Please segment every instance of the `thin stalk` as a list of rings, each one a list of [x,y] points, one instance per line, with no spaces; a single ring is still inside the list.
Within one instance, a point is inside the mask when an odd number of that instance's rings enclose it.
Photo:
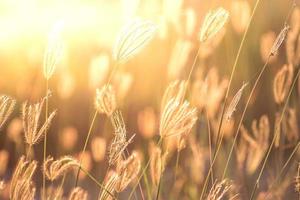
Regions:
[[[49,85],[49,81],[50,80],[46,79],[46,100],[45,115],[45,119],[47,124],[48,116],[48,108],[49,104],[48,95]],[[43,148],[43,163],[45,163],[46,159],[46,155],[47,155],[46,151],[47,145],[47,133],[45,129],[44,141]],[[43,195],[43,199],[46,199],[46,193],[45,189],[46,185],[46,176],[44,172],[43,175],[43,186],[42,191]]]
[[[250,18],[244,33],[239,47],[238,50],[231,73],[229,81],[224,100],[224,104],[223,104],[221,116],[220,122],[218,128],[216,144],[217,146],[219,142],[222,143],[222,141],[220,138],[221,131],[222,127],[225,110],[227,103],[228,98],[230,89],[232,84],[232,82],[236,69],[241,53],[242,50],[246,39],[247,33],[248,35],[249,28],[251,24],[253,18],[259,4],[260,0],[257,0],[254,7]]]
[[[93,126],[95,122],[96,116],[97,118],[97,112],[98,114],[97,109],[95,112],[90,126],[89,129],[85,142],[84,146],[82,150],[82,152],[86,152],[85,151],[87,147],[88,142],[92,131]],[[77,172],[75,184],[75,187],[77,187],[78,183],[79,175],[82,162],[83,158],[83,155],[81,155],[80,158],[80,164]]]
[[[113,65],[112,70],[108,79],[107,84],[111,84],[110,83],[112,80],[113,76],[117,69],[119,65],[119,63],[117,62]]]
[[[142,189],[141,184],[139,182],[138,186],[141,194],[142,200],[146,200],[145,199]]]
[[[220,121],[218,128],[216,143],[217,149],[214,153],[213,159],[214,161],[217,156],[221,145],[222,144],[223,136],[221,136],[221,132],[225,110],[228,98],[229,93],[234,75],[241,53],[242,50],[246,39],[246,37],[249,31],[250,26],[257,8],[260,1],[261,0],[257,0],[254,7],[250,17],[249,22],[242,37],[242,39],[238,49],[237,55],[235,59],[233,67],[231,73],[229,81],[224,100],[224,105],[223,103]],[[204,192],[206,189],[206,185],[204,185],[200,199],[204,198],[203,197]],[[211,167],[212,168],[214,163],[213,161]],[[206,176],[210,176],[210,172],[209,174]],[[209,171],[213,171],[211,169]]]
[[[29,145],[28,148],[26,155],[26,160],[30,159],[29,158],[30,153],[32,146],[33,145]]]
[[[150,187],[148,179],[149,178],[145,175],[146,176],[143,176],[147,191],[147,195],[149,200],[151,199],[151,194]]]
[[[190,71],[187,79],[187,83],[190,81],[192,74],[193,71],[197,61],[199,55],[200,49],[200,44],[199,46],[194,60]]]
[[[104,177],[102,185],[103,184],[104,184],[105,181],[111,166],[109,165],[107,169]],[[100,189],[98,196],[98,200],[99,199],[101,195],[101,191]]]
[[[176,160],[175,170],[174,181],[174,185],[176,183],[177,175],[178,168],[179,164],[180,154],[181,151],[177,151]]]
[[[275,133],[272,140],[265,158],[261,169],[257,179],[256,180],[254,187],[251,194],[250,200],[251,200],[254,198],[255,194],[256,191],[261,177],[265,168],[267,160],[270,154],[276,139],[276,138],[280,132],[279,133],[278,126],[276,126]],[[287,97],[285,101],[285,103],[280,117],[279,124],[282,122],[283,118],[289,102],[289,99],[292,93],[294,87],[300,74],[300,69],[298,69],[298,71],[292,84],[291,88]]]
[[[232,146],[231,147],[229,155],[226,163],[222,177],[223,180],[226,174],[229,163],[232,155],[235,144],[237,140],[239,134],[239,130],[241,126],[246,113],[248,107],[255,90],[259,81],[260,81],[261,77],[265,70],[268,65],[268,63],[271,57],[271,54],[269,54],[268,58],[260,72],[257,79],[256,80],[248,98],[245,106],[241,116],[239,122],[235,135]]]
[[[162,175],[164,174],[161,174],[159,180],[158,188],[157,189],[156,200],[158,200],[159,196],[161,183],[162,179]]]
[[[158,200],[161,186],[162,176],[163,176],[162,166],[160,166],[161,169],[160,170],[162,173],[161,173],[159,178],[159,182],[156,195],[156,200]],[[161,143],[160,142],[159,147],[161,147]],[[168,146],[168,145],[169,144],[165,145]]]
[[[66,177],[66,173],[64,173],[63,178],[58,191],[61,192],[59,191],[63,191],[63,187]]]
[[[78,166],[80,170],[86,174],[93,182],[97,184],[98,187],[102,189],[106,192],[114,199],[116,199],[112,193],[105,188],[105,186],[104,186],[95,179],[88,171],[83,168],[79,166]]]
[[[217,156],[215,156],[214,155],[212,162],[212,164],[211,164],[207,175],[205,179],[204,185],[200,196],[200,200],[202,200],[202,199],[204,196],[206,189],[206,187],[208,183],[209,177],[212,171],[212,168],[216,160]],[[218,145],[216,151],[216,155],[218,155],[218,153],[220,149],[221,145]]]
[[[208,133],[208,138],[209,148],[209,152],[210,164],[212,167],[212,147],[211,132],[209,120],[208,113],[206,112],[207,125]],[[214,179],[213,170],[211,173],[211,179],[213,185]]]
[[[270,53],[266,62],[260,72],[257,79],[256,80],[248,98],[247,102],[242,114],[235,136],[228,158],[226,164],[223,174],[222,179],[224,179],[226,172],[231,156],[233,152],[234,147],[238,137],[239,129],[241,125],[246,112],[248,106],[250,102],[252,96],[261,77],[267,66],[271,54]],[[217,156],[220,149],[221,143],[217,146],[217,148],[216,153],[215,153],[213,161],[208,173],[207,177],[206,177],[203,189],[201,194],[200,199],[202,199],[206,190],[207,182],[209,177],[212,170],[212,166],[213,166]],[[223,135],[221,135],[221,138],[223,138]],[[222,140],[221,141],[222,143]]]

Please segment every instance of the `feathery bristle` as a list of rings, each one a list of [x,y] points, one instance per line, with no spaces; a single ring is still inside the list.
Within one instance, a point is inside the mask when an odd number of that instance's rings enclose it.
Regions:
[[[44,77],[48,80],[51,78],[55,70],[57,64],[61,58],[63,49],[63,45],[62,40],[60,35],[61,33],[62,24],[56,24],[51,32],[49,36],[48,43],[44,56],[43,71]]]
[[[45,97],[38,103],[32,105],[28,105],[27,102],[23,104],[22,113],[23,126],[25,135],[25,142],[29,145],[31,146],[39,142],[45,133],[48,129],[51,123],[51,122],[56,114],[56,111],[53,111],[49,116],[45,122],[41,127],[39,126],[42,109],[46,98],[48,98],[49,97]]]
[[[191,107],[189,103],[190,102],[185,101],[181,103],[176,99],[171,99],[165,106],[162,111],[160,121],[160,128],[159,126],[160,136],[163,138],[171,136],[179,135],[184,134],[188,134],[191,130],[195,123],[197,119],[197,111],[196,109]]]
[[[211,188],[211,189],[206,199],[209,200],[220,200],[228,194],[232,187],[232,183],[229,180],[225,179],[219,182],[215,182]]]
[[[37,166],[37,162],[35,161],[30,162],[26,161],[24,156],[22,156],[19,161],[15,170],[11,181],[10,194],[10,199],[13,200],[32,200],[34,199],[35,191],[36,190],[31,180]]]
[[[111,116],[112,114],[115,110],[117,106],[116,100],[115,91],[112,86],[108,84],[109,85],[104,85],[101,89],[97,89],[96,91],[95,106],[98,112],[100,113],[104,113],[108,116]]]
[[[209,11],[205,17],[205,18],[202,25],[200,33],[200,42],[204,42],[210,39],[214,36],[223,28],[225,24],[228,20],[229,16],[229,12],[223,8],[221,7],[217,8],[217,9]]]
[[[65,156],[59,159],[54,161],[54,160],[50,155],[46,160],[43,165],[43,171],[48,179],[52,181],[56,180],[58,178],[68,171],[68,170],[72,169],[72,168],[80,165],[78,161],[72,157],[68,156]]]
[[[153,23],[152,22],[139,19],[136,19],[131,21],[123,28],[118,37],[117,41],[113,49],[113,56],[115,60],[119,62],[123,62],[129,59],[137,53],[152,39],[156,32],[157,28],[157,26]]]
[[[116,110],[112,115],[111,119],[114,129],[114,134],[115,136],[110,146],[109,153],[109,165],[113,165],[117,163],[120,159],[123,153],[126,148],[132,141],[135,135],[133,135],[128,141],[126,138],[126,129],[125,124],[123,119],[122,114],[119,110]]]
[[[277,37],[271,49],[270,54],[272,55],[276,55],[276,52],[277,54],[279,48],[285,39],[288,32],[290,28],[289,27],[286,23],[284,27],[281,31]]]
[[[225,118],[228,122],[231,118],[233,113],[236,109],[236,107],[240,100],[244,89],[248,84],[249,83],[244,83],[240,89],[238,91],[233,98],[226,111],[224,117],[225,115]]]
[[[9,96],[1,95],[0,98],[0,130],[5,123],[8,119],[11,114],[12,113],[16,103],[16,101],[10,97]]]

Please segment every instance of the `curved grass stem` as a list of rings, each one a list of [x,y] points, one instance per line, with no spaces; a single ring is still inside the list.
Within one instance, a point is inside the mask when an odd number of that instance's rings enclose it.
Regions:
[[[95,122],[96,116],[97,118],[97,112],[98,114],[97,109],[95,112],[90,126],[89,129],[85,142],[84,146],[82,150],[82,152],[86,152],[85,151],[87,147],[88,142],[93,128],[93,126]],[[75,187],[77,187],[78,183],[79,175],[82,162],[83,157],[81,154],[80,159],[80,165],[77,172],[76,176]]]

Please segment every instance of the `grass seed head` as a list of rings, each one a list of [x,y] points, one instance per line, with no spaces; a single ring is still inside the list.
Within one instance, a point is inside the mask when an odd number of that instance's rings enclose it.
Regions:
[[[225,24],[228,20],[229,16],[229,12],[223,8],[221,7],[218,8],[210,11],[209,11],[205,17],[201,28],[200,35],[200,42],[204,42],[210,39],[216,35],[224,26]]]
[[[16,103],[16,101],[10,97],[5,95],[1,95],[0,98],[0,130],[5,123],[8,119],[11,114],[12,113]]]

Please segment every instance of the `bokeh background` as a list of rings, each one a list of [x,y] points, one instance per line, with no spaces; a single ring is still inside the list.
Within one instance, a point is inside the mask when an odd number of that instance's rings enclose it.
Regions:
[[[159,26],[158,32],[152,41],[137,55],[122,65],[112,79],[117,90],[118,104],[123,113],[129,135],[136,134],[134,142],[129,146],[129,150],[138,149],[146,153],[149,140],[158,134],[158,124],[161,98],[168,82],[178,79],[186,79],[199,46],[199,31],[203,18],[209,9],[222,6],[230,12],[230,20],[226,27],[213,43],[201,49],[192,81],[207,73],[212,69],[216,71],[215,79],[228,79],[243,34],[255,2],[254,0],[136,0],[1,0],[0,5],[0,93],[9,95],[17,99],[17,107],[10,121],[0,132],[0,156],[6,164],[0,171],[0,176],[6,179],[10,177],[23,147],[20,116],[22,101],[36,102],[45,96],[45,80],[42,73],[43,59],[49,32],[58,21],[63,23],[62,37],[64,42],[63,56],[54,75],[50,80],[50,87],[52,94],[50,101],[50,110],[59,110],[48,133],[48,153],[56,157],[67,154],[77,156],[82,148],[94,110],[95,90],[104,84],[114,62],[111,55],[113,46],[119,31],[130,18],[136,16],[153,21]],[[266,55],[285,22],[293,1],[289,0],[261,0],[250,27],[233,82],[230,97],[240,88],[243,82],[251,82],[266,59]],[[277,108],[273,98],[272,84],[275,73],[287,62],[283,45],[278,55],[271,59],[270,64],[263,76],[246,115],[245,125],[250,127],[251,121],[265,114],[270,115],[270,122],[274,122],[274,114]],[[86,165],[96,177],[102,180],[107,166],[107,151],[112,129],[104,115],[98,115],[93,130],[92,138],[85,156]],[[91,196],[98,194],[97,187],[90,181],[82,177],[79,185],[90,191]],[[42,162],[42,142],[34,148],[34,154],[38,160]],[[291,187],[287,189],[286,197],[295,197],[294,189]],[[197,127],[205,126],[205,121],[201,116]],[[202,132],[197,131],[197,138],[206,138]],[[225,141],[224,154],[228,152],[229,143]],[[68,188],[72,186],[74,180],[69,176]],[[200,140],[200,144],[207,145],[207,141]],[[42,182],[37,174],[37,185]],[[1,198],[6,199],[4,192]],[[249,95],[249,87],[245,92]],[[220,112],[218,106],[215,112]],[[226,164],[220,160],[220,165]],[[237,118],[241,113],[237,112]]]

